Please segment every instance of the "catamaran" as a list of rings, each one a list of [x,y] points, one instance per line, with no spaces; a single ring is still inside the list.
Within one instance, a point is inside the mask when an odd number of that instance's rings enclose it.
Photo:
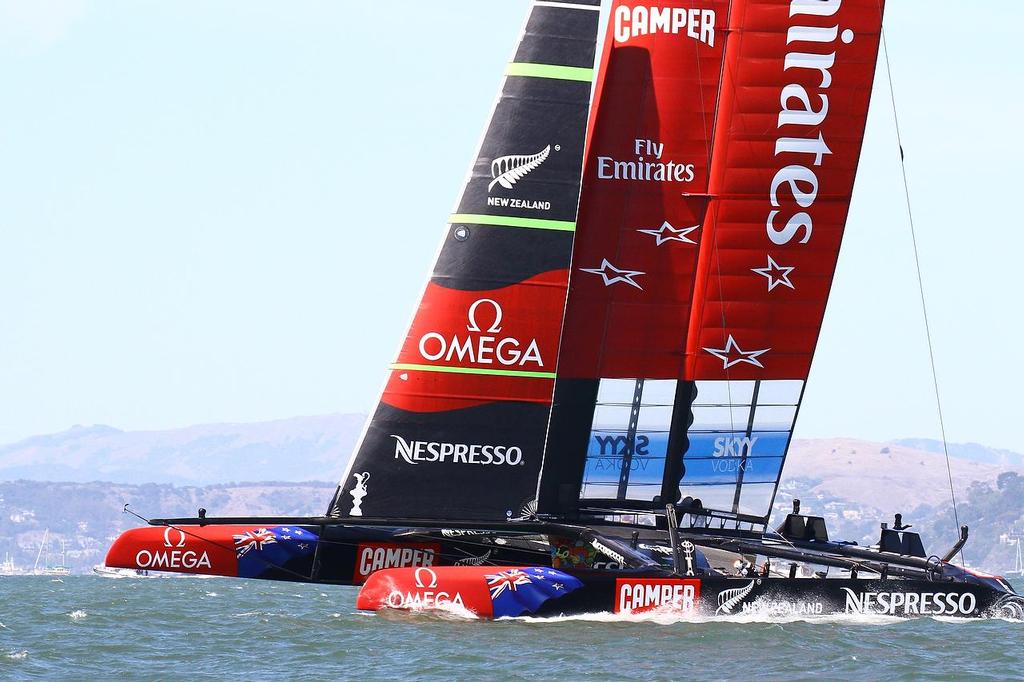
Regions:
[[[770,518],[828,299],[851,199],[882,35],[883,0],[613,0],[600,63],[596,65],[601,0],[539,0],[533,3],[460,200],[449,218],[433,273],[345,475],[321,518],[164,518],[120,535],[105,558],[109,567],[360,586],[359,609],[462,609],[483,618],[659,610],[720,616],[767,609],[801,613],[1024,617],[1024,601],[1006,581],[953,563],[967,541],[968,528],[953,529],[949,549],[932,553],[898,516],[871,547],[834,540],[821,516],[803,513],[798,502],[778,525]]]

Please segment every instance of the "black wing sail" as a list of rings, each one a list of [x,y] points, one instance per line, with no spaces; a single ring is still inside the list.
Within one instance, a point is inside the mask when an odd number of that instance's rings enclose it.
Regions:
[[[519,514],[535,495],[551,402],[575,226],[599,20],[599,0],[535,1],[455,214],[451,215],[438,260],[380,399],[332,502],[330,515],[387,518],[503,520]]]

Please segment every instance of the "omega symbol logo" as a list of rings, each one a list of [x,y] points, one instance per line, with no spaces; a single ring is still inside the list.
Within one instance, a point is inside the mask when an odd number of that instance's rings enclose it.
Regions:
[[[468,310],[468,321],[467,330],[473,332],[482,332],[477,319],[477,311],[482,305],[487,304],[494,308],[494,320],[490,327],[486,329],[487,333],[498,333],[502,330],[500,324],[503,317],[503,311],[499,303],[491,299],[480,299],[473,303]]]
[[[421,589],[429,589],[436,588],[438,583],[437,575],[431,568],[420,567],[415,570],[415,582],[417,587]],[[424,585],[423,574],[429,575],[429,583]]]
[[[178,547],[179,548],[185,547],[186,543],[186,536],[185,532],[179,529],[171,527],[167,527],[164,532],[164,546],[168,548]],[[171,531],[176,531],[178,534],[178,539],[176,545],[172,540]]]

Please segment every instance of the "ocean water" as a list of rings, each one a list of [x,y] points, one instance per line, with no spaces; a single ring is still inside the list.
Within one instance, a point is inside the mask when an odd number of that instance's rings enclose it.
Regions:
[[[195,679],[240,677],[265,679],[584,680],[652,679],[773,680],[1007,680],[1024,678],[1024,624],[1002,620],[898,619],[879,617],[785,618],[738,617],[734,620],[699,622],[652,618],[533,619],[484,622],[449,616],[363,614],[353,608],[358,589],[226,579],[108,579],[96,577],[0,577],[0,679]]]

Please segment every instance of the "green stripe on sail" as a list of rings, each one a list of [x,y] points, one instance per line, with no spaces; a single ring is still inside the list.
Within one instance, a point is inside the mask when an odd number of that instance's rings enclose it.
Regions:
[[[480,214],[452,214],[448,223],[466,223],[493,226],[505,227],[539,229],[563,231],[575,231],[576,223],[572,221],[563,221]]]
[[[594,70],[590,68],[573,67],[545,64],[512,62],[507,65],[506,75],[528,77],[555,79],[586,82],[592,82],[594,77]]]
[[[416,364],[393,364],[391,368],[398,371],[407,370],[458,374],[481,375],[528,378],[555,379],[556,375],[552,372],[539,372],[527,371],[471,368]]]

